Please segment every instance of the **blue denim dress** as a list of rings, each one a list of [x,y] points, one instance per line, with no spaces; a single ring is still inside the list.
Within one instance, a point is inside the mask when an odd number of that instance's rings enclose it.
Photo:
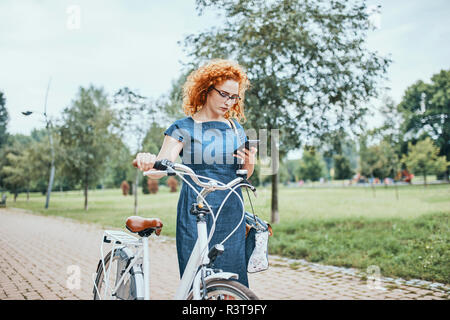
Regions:
[[[242,143],[247,140],[245,132],[241,125],[236,120],[232,120],[237,130],[238,138],[235,130],[225,122],[211,121],[199,123],[194,121],[190,116],[176,121],[163,133],[181,141],[184,145],[180,154],[183,164],[189,167],[197,174],[215,179],[226,184],[236,178],[236,171],[239,167],[238,159],[232,156],[233,151]],[[190,214],[191,205],[196,202],[197,194],[183,181],[177,208],[176,242],[180,274],[182,276],[196,241],[197,235],[196,217]],[[215,260],[215,267],[227,272],[237,273],[239,277],[238,281],[248,287],[247,268],[245,250],[245,219],[236,231],[224,244],[225,252]],[[229,197],[222,208],[217,220],[214,234],[209,244],[210,248],[224,239],[234,230],[241,220],[242,216],[242,204],[234,192]],[[226,190],[222,191],[218,190],[211,193],[205,198],[215,215],[224,199],[230,191]],[[185,175],[186,180],[200,192],[201,187],[194,183],[190,177]],[[208,214],[207,219],[208,235],[212,225],[212,217]],[[239,187],[236,192],[242,197],[242,192]]]

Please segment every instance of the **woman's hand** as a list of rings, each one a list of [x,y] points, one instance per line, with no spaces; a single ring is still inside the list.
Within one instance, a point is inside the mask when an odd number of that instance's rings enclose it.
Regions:
[[[133,165],[142,171],[147,171],[153,168],[153,166],[156,161],[156,156],[150,153],[138,153],[135,160],[133,161]]]
[[[232,155],[243,160],[243,165],[254,165],[256,162],[256,158],[257,148],[252,146],[250,150],[244,148],[243,151],[238,150],[237,153],[239,154],[234,154]]]

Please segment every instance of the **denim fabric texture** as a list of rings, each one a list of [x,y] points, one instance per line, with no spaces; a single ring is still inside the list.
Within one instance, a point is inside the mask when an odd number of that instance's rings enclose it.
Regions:
[[[239,167],[239,163],[232,153],[239,145],[247,140],[245,132],[241,125],[236,120],[232,120],[238,131],[239,139],[230,124],[219,121],[196,122],[190,116],[176,121],[163,133],[182,141],[184,145],[180,154],[183,164],[189,167],[197,174],[215,179],[222,182],[227,183],[236,178],[236,171]],[[182,277],[197,238],[196,217],[190,214],[191,205],[196,202],[197,194],[183,181],[177,207],[176,242],[180,275]],[[224,244],[225,250],[223,254],[216,259],[215,267],[227,272],[237,273],[239,277],[238,281],[248,287],[247,266],[245,247],[245,219],[243,219],[237,230]],[[242,205],[236,194],[231,194],[224,205],[217,220],[214,234],[209,244],[210,248],[224,239],[234,230],[241,220],[243,210]],[[215,191],[207,195],[206,199],[215,215],[224,199],[230,191]],[[196,185],[189,176],[185,175],[186,180],[198,191],[202,188]],[[208,214],[207,219],[208,234],[212,225],[212,217]],[[242,197],[240,188],[235,191]]]

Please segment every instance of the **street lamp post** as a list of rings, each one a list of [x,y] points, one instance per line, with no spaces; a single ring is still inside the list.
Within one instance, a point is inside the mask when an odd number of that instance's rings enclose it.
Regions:
[[[47,114],[47,100],[50,84],[51,79],[50,78],[48,85],[46,93],[44,107],[44,111],[43,115],[45,119],[47,132],[48,132],[50,145],[51,155],[51,167],[48,186],[47,191],[46,198],[45,209],[48,209],[49,205],[50,197],[51,192],[54,179],[55,169],[55,155],[53,142],[52,129],[52,125],[50,120],[48,119]],[[26,111],[21,113],[24,115],[27,116],[31,115],[34,111]]]

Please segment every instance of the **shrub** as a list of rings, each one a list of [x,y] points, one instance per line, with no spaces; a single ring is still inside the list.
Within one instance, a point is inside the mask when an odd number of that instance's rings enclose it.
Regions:
[[[122,193],[125,197],[129,192],[130,187],[128,183],[128,182],[124,180],[121,184],[120,187],[122,191]]]
[[[158,180],[152,179],[148,179],[147,183],[148,185],[148,189],[151,194],[156,194],[158,191]]]
[[[177,192],[178,181],[177,180],[175,177],[171,176],[172,177],[169,177],[167,181],[167,185],[169,186],[170,190],[170,192]]]

